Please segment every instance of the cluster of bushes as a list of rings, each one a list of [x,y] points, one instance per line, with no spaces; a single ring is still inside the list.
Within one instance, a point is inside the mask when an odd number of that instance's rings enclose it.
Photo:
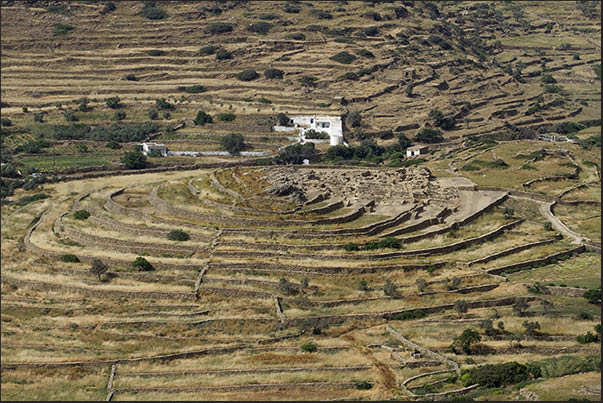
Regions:
[[[151,56],[161,56],[165,55],[166,52],[161,50],[155,49],[150,49],[152,50],[148,50],[146,53]]]
[[[318,9],[314,9],[310,11],[312,15],[319,19],[332,19],[332,14],[326,11]]]
[[[435,126],[443,129],[444,130],[449,130],[454,129],[456,121],[451,117],[445,117],[443,113],[439,109],[435,108],[429,112],[428,116],[433,122]]]
[[[155,270],[155,269],[149,261],[142,257],[137,257],[132,263],[132,268],[138,271],[151,271]]]
[[[443,137],[440,130],[431,128],[425,127],[418,132],[415,138],[417,141],[425,143],[439,143],[444,141]]]
[[[509,166],[501,159],[496,159],[498,160],[490,161],[474,160],[460,168],[461,170],[466,171],[477,171],[483,168],[503,169],[507,169]]]
[[[231,113],[221,113],[217,115],[218,120],[226,122],[234,121],[236,119],[236,115]]]
[[[378,65],[373,65],[375,66],[360,69],[356,72],[349,72],[345,73],[339,77],[338,76],[338,80],[350,80],[355,81],[362,77],[366,75],[369,75],[373,73],[378,70]]]
[[[129,169],[142,169],[146,168],[148,163],[147,158],[142,152],[138,151],[132,151],[124,153],[120,161]]]
[[[37,194],[21,197],[15,204],[18,206],[24,206],[33,202],[49,198],[50,196],[44,193],[37,193]]]
[[[478,384],[483,387],[498,387],[515,384],[530,379],[531,377],[536,378],[540,376],[539,372],[537,367],[523,365],[516,362],[509,362],[501,364],[491,364],[483,365],[473,368],[462,370],[460,379],[464,386]]]
[[[304,137],[307,139],[329,139],[329,137],[328,133],[314,130],[315,129],[311,129],[304,132]]]
[[[53,34],[56,36],[61,36],[65,35],[74,29],[74,27],[70,25],[59,23],[55,23],[57,24],[53,24]]]
[[[378,241],[373,241],[367,242],[362,245],[351,243],[344,245],[344,250],[349,251],[372,250],[388,248],[393,249],[401,249],[402,243],[399,239],[392,237],[388,237]]]
[[[383,162],[389,160],[388,166],[403,166],[406,164],[417,164],[426,160],[421,159],[404,161],[405,158],[404,151],[411,143],[409,139],[403,134],[398,135],[398,142],[386,147],[378,145],[374,139],[368,139],[362,140],[359,146],[354,146],[346,147],[341,145],[330,147],[327,151],[326,158],[334,162],[345,160],[360,160],[378,164]]]
[[[584,294],[584,298],[591,304],[601,304],[601,289],[600,287],[596,289],[590,289]]]
[[[426,317],[427,315],[424,311],[420,310],[416,310],[416,311],[403,312],[392,315],[389,319],[394,320],[407,320],[420,319]]]
[[[294,165],[302,164],[304,159],[308,159],[311,160],[316,154],[315,147],[313,143],[307,143],[303,144],[295,144],[287,147],[282,150],[277,156],[273,158],[273,163],[281,165],[296,164]]]
[[[144,122],[142,123],[114,123],[107,126],[98,126],[94,128],[84,124],[74,124],[67,126],[62,126],[58,125],[45,127],[48,131],[50,136],[58,140],[88,140],[105,141],[128,142],[135,142],[144,140],[148,135],[156,132],[161,126],[154,122]]]
[[[42,139],[38,140],[31,140],[17,147],[13,150],[17,153],[36,154],[44,153],[45,151],[42,149],[50,147],[50,143],[45,140]]]

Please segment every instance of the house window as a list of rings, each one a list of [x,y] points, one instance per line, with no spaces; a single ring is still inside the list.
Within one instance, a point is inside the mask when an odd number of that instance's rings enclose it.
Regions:
[[[313,122],[314,124],[314,120],[312,117],[310,120],[311,125]]]

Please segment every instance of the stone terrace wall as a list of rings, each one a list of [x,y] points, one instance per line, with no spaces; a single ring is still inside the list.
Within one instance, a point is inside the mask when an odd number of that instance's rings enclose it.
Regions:
[[[545,240],[521,245],[507,249],[467,263],[468,266],[475,264],[483,263],[506,256],[528,249],[539,246],[555,242],[563,238],[563,237],[560,233],[554,237],[550,239]]]
[[[487,274],[498,274],[506,272],[512,270],[516,270],[528,267],[535,266],[539,266],[551,263],[552,260],[584,252],[586,248],[584,244],[569,250],[556,253],[539,259],[535,259],[527,261],[512,264],[497,268],[486,270]]]

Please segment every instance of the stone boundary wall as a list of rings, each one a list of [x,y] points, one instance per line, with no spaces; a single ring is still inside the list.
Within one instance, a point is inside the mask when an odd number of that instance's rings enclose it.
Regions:
[[[333,202],[325,206],[308,210],[303,210],[297,211],[297,214],[303,215],[318,214],[326,214],[336,210],[344,207],[344,202],[342,199]]]
[[[203,387],[199,386],[193,387],[181,387],[129,388],[118,388],[114,389],[115,393],[131,392],[129,393],[150,392],[173,393],[196,392],[226,392],[249,391],[259,391],[263,392],[268,391],[295,390],[299,389],[306,390],[322,390],[345,389],[355,389],[357,382],[307,382],[305,383],[267,384],[249,384],[225,386],[209,386]]]
[[[569,297],[583,297],[588,290],[589,289],[570,287],[546,286],[540,286],[545,289],[545,294],[550,295],[562,296]]]
[[[557,197],[558,199],[562,199],[565,195],[575,190],[580,189],[586,187],[588,187],[588,185],[584,183],[581,183],[579,184],[566,189],[560,193]]]
[[[257,270],[290,272],[322,274],[337,274],[341,275],[350,274],[359,274],[385,272],[400,270],[407,272],[417,270],[426,270],[430,268],[441,268],[449,262],[436,262],[429,264],[401,265],[352,268],[346,267],[311,267],[290,265],[274,263],[263,263],[247,262],[245,263],[209,263],[212,270],[252,271]]]
[[[113,200],[114,197],[119,195],[124,192],[125,188],[122,188],[108,195],[105,202],[104,207],[107,211],[123,215],[140,219],[143,219],[147,216],[140,210],[123,206]]]
[[[565,257],[570,255],[583,253],[586,249],[585,245],[580,245],[580,246],[564,251],[553,254],[542,258],[530,260],[512,264],[497,268],[486,270],[486,273],[491,274],[500,274],[510,270],[519,269],[536,265],[540,266],[548,264],[553,260],[561,257]]]
[[[407,349],[418,350],[423,354],[431,357],[453,368],[452,371],[460,375],[460,370],[458,364],[454,361],[444,356],[434,352],[424,347],[412,342],[401,335],[398,331],[388,324],[386,326],[386,330],[402,343]],[[437,371],[437,373],[444,372],[450,372],[450,370],[444,370],[440,371]],[[404,385],[414,378],[417,377],[409,378]]]
[[[492,190],[508,192],[509,196],[523,197],[540,201],[547,202],[551,202],[557,199],[554,197],[537,193],[528,192],[517,190],[512,190],[505,188],[500,187],[484,186],[477,186],[477,190]]]
[[[200,220],[214,223],[218,223],[225,226],[230,225],[268,226],[277,227],[281,227],[303,225],[317,225],[338,224],[352,221],[364,214],[366,208],[362,206],[353,212],[341,216],[311,221],[299,221],[289,220],[285,221],[271,220],[266,220],[247,218],[240,218],[224,216],[220,215],[199,213],[192,211],[172,206],[167,203],[157,195],[158,187],[157,185],[151,193],[149,199],[150,203],[158,212],[186,218],[194,220]]]
[[[214,370],[194,370],[154,372],[134,372],[120,373],[120,377],[165,377],[176,376],[199,375],[234,375],[257,374],[288,373],[319,371],[333,371],[337,372],[358,371],[370,370],[373,366],[346,366],[344,367],[311,367],[289,368],[275,368],[253,369]]]
[[[558,200],[556,204],[572,205],[575,206],[582,204],[599,206],[601,205],[601,201],[595,200]]]
[[[225,194],[236,199],[242,200],[243,198],[240,194],[230,189],[228,189],[221,184],[215,176],[216,171],[212,171],[209,178],[210,180],[211,185],[215,187],[220,193]],[[224,170],[220,170],[217,172],[221,172]]]
[[[482,285],[457,289],[449,291],[433,291],[421,293],[404,295],[397,297],[392,297],[386,296],[380,297],[354,298],[326,301],[314,301],[310,300],[310,304],[314,306],[331,307],[347,304],[358,304],[367,302],[387,300],[401,300],[408,297],[415,296],[458,293],[465,294],[475,292],[486,292],[498,287],[500,284],[485,284],[487,285]],[[294,299],[292,299],[287,301],[294,303]]]
[[[113,231],[129,234],[136,236],[148,236],[165,239],[167,235],[171,230],[168,229],[154,228],[150,226],[130,224],[123,223],[103,214],[99,214],[95,211],[88,219],[88,221],[92,222],[102,228]],[[209,242],[212,238],[211,236],[192,233],[189,233],[190,239],[197,242]]]
[[[408,226],[380,235],[380,237],[392,237],[400,235],[411,232],[417,231],[442,222],[436,217],[443,215],[449,209],[444,208],[434,217],[426,218],[412,225]]]
[[[123,253],[130,253],[139,254],[143,252],[151,255],[164,254],[181,253],[189,254],[207,252],[207,248],[200,248],[193,246],[189,246],[171,245],[167,244],[138,242],[112,238],[102,237],[89,234],[76,230],[67,226],[63,226],[63,232],[65,236],[72,240],[90,247],[105,248]]]
[[[550,239],[535,242],[517,246],[489,255],[485,257],[468,262],[467,265],[470,266],[476,264],[485,263],[489,261],[494,260],[506,256],[528,249],[535,247],[552,243],[563,238],[563,237],[560,233],[554,237]]]
[[[199,289],[199,293],[202,294],[206,292],[216,295],[231,297],[257,298],[264,299],[273,299],[274,295],[270,293],[261,292],[257,291],[240,289],[232,288],[208,287],[202,287]]]
[[[482,242],[493,238],[499,235],[505,231],[523,222],[523,218],[502,226],[486,234],[451,244],[432,248],[375,254],[344,254],[324,255],[297,253],[290,253],[286,254],[263,251],[251,251],[237,250],[233,251],[227,250],[218,250],[213,252],[215,256],[240,258],[259,257],[282,258],[319,259],[328,260],[332,259],[345,260],[391,259],[403,256],[418,255],[435,255],[461,249],[473,244]],[[266,249],[275,250],[279,250],[279,245],[267,244]],[[249,245],[257,247],[257,245],[248,243],[240,243],[238,245]]]
[[[542,177],[536,178],[522,184],[523,189],[529,188],[532,184],[547,181],[559,181],[571,179],[576,179],[578,175],[578,169],[575,169],[575,172],[571,174],[567,175],[550,176],[546,177]]]
[[[195,298],[194,294],[190,293],[166,292],[146,292],[128,291],[112,290],[90,289],[82,287],[64,285],[64,284],[42,282],[40,281],[21,280],[3,275],[3,283],[10,284],[20,287],[26,287],[30,289],[41,290],[43,291],[61,289],[68,291],[99,297],[106,297],[110,295],[118,297],[133,298],[140,298],[149,299],[162,298],[171,299],[175,298],[188,300],[189,299],[194,300]]]

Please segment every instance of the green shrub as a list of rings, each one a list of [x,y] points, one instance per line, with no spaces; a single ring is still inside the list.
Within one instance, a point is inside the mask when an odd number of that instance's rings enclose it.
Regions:
[[[63,254],[65,255],[61,255],[61,261],[66,262],[73,262],[75,263],[80,262],[80,259],[76,256],[72,254]]]
[[[267,22],[262,21],[262,22],[253,23],[247,27],[247,30],[251,32],[257,33],[263,35],[267,34],[273,26],[273,25]]]
[[[89,218],[90,214],[87,210],[79,210],[75,212],[73,216],[76,219],[81,220],[85,220]]]
[[[382,19],[381,15],[378,13],[374,11],[369,11],[365,13],[360,16],[368,18],[375,20],[373,21],[381,21]]]
[[[444,141],[444,139],[441,134],[441,130],[426,127],[419,131],[415,138],[415,140],[426,143],[438,143]]]
[[[310,11],[312,15],[319,19],[332,19],[332,14],[326,11],[318,9],[314,9]]]
[[[156,104],[156,107],[161,110],[174,110],[175,108],[175,106],[167,101],[165,98],[159,98],[155,100]]]
[[[224,49],[219,49],[216,53],[216,57],[215,55],[216,60],[225,60],[232,59],[233,56],[232,53]]]
[[[120,121],[125,119],[126,117],[126,113],[123,111],[116,111],[113,116],[113,120]]]
[[[165,55],[166,52],[161,50],[155,49],[150,49],[152,50],[148,50],[146,53],[151,56],[161,56]]]
[[[216,53],[217,51],[221,49],[221,47],[217,45],[210,45],[200,48],[199,53],[204,56],[207,55],[212,55]]]
[[[231,113],[221,113],[217,115],[218,120],[228,122],[233,121],[236,119],[236,115]]]
[[[110,97],[105,99],[106,106],[112,109],[116,109],[121,107],[122,106],[120,103],[121,99],[117,96],[113,97]]]
[[[147,157],[142,153],[138,151],[130,151],[132,152],[127,152],[122,156],[121,161],[128,169],[143,169],[147,167]]]
[[[305,40],[306,38],[306,36],[304,34],[300,33],[294,33],[286,35],[286,39],[295,40]]]
[[[260,76],[259,75],[255,70],[251,69],[248,69],[241,72],[236,75],[236,78],[242,81],[251,81],[256,79]]]
[[[320,132],[313,129],[311,129],[304,132],[304,137],[307,139],[329,139],[329,134],[325,132]]]
[[[284,6],[283,11],[287,13],[298,13],[301,11],[300,8],[293,5],[288,4]]]
[[[109,148],[114,149],[120,149],[121,147],[121,145],[117,142],[113,140],[111,141],[110,141],[105,145]]]
[[[167,17],[167,13],[163,9],[153,6],[148,6],[146,3],[145,5],[141,11],[141,16],[142,16],[148,19],[155,20],[159,20],[163,19]]]
[[[357,244],[351,243],[349,243],[343,246],[344,250],[349,251],[356,251],[360,250],[359,246]]]
[[[601,358],[600,354],[583,357],[576,355],[567,355],[548,358],[531,363],[530,367],[538,368],[542,377],[547,378],[556,378],[572,374],[591,371],[596,371],[600,372]]]
[[[177,229],[171,231],[167,234],[167,238],[168,240],[177,241],[187,241],[191,238],[190,237],[188,233],[182,230]]]
[[[601,288],[597,288],[599,289],[590,289],[584,294],[584,298],[591,304],[601,304]]]
[[[132,263],[132,267],[136,270],[141,271],[151,271],[155,270],[155,269],[150,262],[148,262],[145,258],[141,257],[137,257]]]
[[[148,118],[151,120],[156,120],[159,118],[159,114],[157,110],[155,109],[150,109],[147,113]]]
[[[214,35],[218,34],[222,34],[232,32],[234,28],[234,24],[222,23],[212,23],[207,27],[206,32],[208,34]]]
[[[196,125],[200,125],[202,126],[207,123],[213,123],[213,119],[210,115],[203,111],[199,111],[196,116],[195,120],[194,121]]]
[[[61,36],[65,35],[74,29],[74,27],[70,25],[59,23],[55,24],[53,24],[53,34],[56,36]]]
[[[375,58],[375,55],[371,52],[365,49],[360,49],[355,52],[355,53],[360,56],[362,57],[369,58]]]
[[[380,32],[378,27],[369,27],[364,29],[364,34],[367,36],[375,36],[379,35],[379,31]]]
[[[372,388],[372,384],[366,381],[356,382],[355,388],[359,390],[368,390]]]
[[[262,97],[258,99],[258,102],[265,104],[272,104],[272,101],[266,98]]]
[[[269,68],[264,71],[264,74],[265,78],[270,79],[282,79],[283,77],[284,72],[281,70],[273,68]]]
[[[201,93],[206,91],[207,89],[202,85],[200,85],[196,84],[198,85],[186,86],[181,86],[177,87],[177,90],[181,92],[192,93]]]
[[[316,81],[318,80],[316,77],[312,76],[303,76],[298,79],[298,81],[299,83],[304,86],[314,86]]]
[[[578,317],[579,320],[592,320],[593,318],[592,314],[583,311],[579,313],[577,317]]]
[[[301,349],[306,352],[316,352],[318,348],[317,347],[312,341],[309,341],[301,346]]]
[[[245,144],[243,135],[239,134],[231,134],[224,136],[220,139],[220,143],[223,149],[233,155],[237,155],[246,148],[246,144]]]
[[[353,55],[345,51],[343,51],[331,57],[330,58],[330,59],[339,63],[345,64],[349,64],[356,60],[356,56]]]
[[[304,159],[309,159],[313,158],[316,153],[315,147],[313,143],[309,143],[301,144],[298,143],[293,145],[285,147],[277,156],[273,158],[274,163],[282,165],[289,164],[295,164],[297,165],[302,164]]]
[[[354,72],[347,72],[339,77],[338,80],[348,80],[357,81],[359,78],[358,74]]]
[[[545,222],[543,226],[546,231],[551,231],[553,230],[552,223],[550,222]]]
[[[279,19],[280,17],[280,15],[268,13],[269,14],[262,14],[258,16],[259,19],[264,20],[270,20]]]

